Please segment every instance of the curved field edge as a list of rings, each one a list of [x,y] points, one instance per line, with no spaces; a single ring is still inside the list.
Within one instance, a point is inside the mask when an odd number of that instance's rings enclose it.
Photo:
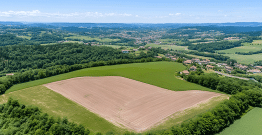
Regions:
[[[242,118],[236,121],[231,125],[227,128],[226,128],[220,133],[216,135],[229,135],[227,134],[234,135],[256,135],[261,134],[262,130],[261,125],[262,127],[262,108],[255,108],[253,109],[243,116],[242,117]]]
[[[205,102],[201,103],[200,103],[195,106],[179,112],[177,112],[167,118],[161,122],[157,125],[151,128],[149,131],[156,131],[165,129],[169,129],[175,125],[179,125],[180,124],[184,121],[194,118],[201,114],[206,112],[214,108],[222,102],[226,100],[228,100],[229,96],[227,95],[222,95],[220,96],[214,97]]]
[[[41,111],[55,117],[68,117],[69,121],[84,125],[84,127],[88,128],[93,133],[99,132],[104,133],[111,131],[123,134],[128,129],[118,127],[109,122],[103,118],[91,112],[85,108],[80,105],[49,89],[42,85],[40,85],[13,92],[0,96],[0,104],[6,103],[9,97],[17,100],[21,103],[27,105],[31,105],[39,107]],[[207,102],[199,104],[196,107],[190,108],[181,112],[176,113],[171,116],[165,121],[161,124],[154,127],[153,130],[164,129],[171,127],[184,121],[194,117],[205,112],[214,107],[229,97],[226,95],[221,96],[212,98]]]
[[[53,82],[72,78],[76,77],[91,76],[120,76],[135,80],[167,89],[176,91],[191,90],[202,90],[215,92],[222,93],[217,91],[192,83],[176,78],[175,74],[179,71],[185,70],[187,68],[180,63],[172,62],[151,62],[149,63],[139,63],[119,65],[107,66],[88,68],[75,71],[55,76],[42,79],[19,84],[13,86],[5,92],[7,93],[22,89],[49,83]]]
[[[45,87],[46,86],[39,85],[41,86],[36,86],[13,92],[0,96],[0,100],[1,104],[6,103],[9,97],[13,97],[12,98],[17,100],[21,103],[27,105],[31,105],[39,107],[41,111],[55,117],[61,117],[59,118],[67,117],[69,121],[77,123],[82,125],[87,128],[93,133],[98,132],[105,133],[109,131],[118,132],[122,133],[127,130],[120,128],[107,121],[103,118],[89,111],[85,108],[78,104],[51,90]]]

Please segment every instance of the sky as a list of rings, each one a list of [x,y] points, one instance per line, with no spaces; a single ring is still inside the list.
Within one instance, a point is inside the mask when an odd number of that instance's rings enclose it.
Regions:
[[[0,21],[30,22],[57,22],[92,23],[214,23],[237,22],[262,22],[262,0],[178,0],[124,0],[0,0]]]

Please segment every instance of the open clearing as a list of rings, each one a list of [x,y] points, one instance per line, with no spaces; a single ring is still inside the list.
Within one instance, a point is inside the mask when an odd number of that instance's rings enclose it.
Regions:
[[[262,60],[262,54],[260,53],[261,54],[246,55],[231,54],[223,54],[221,55],[228,56],[232,59],[238,60],[237,61],[237,62],[245,64],[252,64],[256,61]]]
[[[89,76],[120,76],[135,80],[167,89],[176,91],[191,90],[202,90],[216,92],[220,91],[213,90],[199,85],[182,80],[178,79],[175,75],[178,71],[181,71],[187,68],[180,63],[174,62],[150,62],[148,63],[140,63],[126,64],[109,66],[105,66],[89,68],[84,69],[71,72],[50,77],[42,79],[15,85],[10,88],[6,93],[31,87],[62,80],[78,77]]]
[[[242,42],[243,46],[233,48],[225,50],[220,50],[217,52],[223,52],[229,54],[235,54],[235,52],[247,52],[245,53],[252,51],[258,51],[262,49],[262,44],[258,45],[259,44],[243,43]]]
[[[262,113],[262,108],[254,108],[245,115],[240,119],[234,122],[235,123],[231,125],[220,133],[219,135],[254,135],[260,135],[262,132]]]
[[[130,79],[122,77],[110,76],[105,77],[83,77],[73,78],[66,80],[54,82],[45,85],[46,87],[55,91],[59,93],[67,98],[72,100],[80,104],[88,109],[93,112],[101,116],[107,120],[117,125],[124,125],[124,126],[139,132],[146,130],[153,126],[165,118],[175,113],[176,112],[181,111],[193,106],[197,105],[198,103],[205,102],[214,97],[220,96],[221,94],[211,92],[194,90],[188,91],[182,91],[176,92],[154,86]]]

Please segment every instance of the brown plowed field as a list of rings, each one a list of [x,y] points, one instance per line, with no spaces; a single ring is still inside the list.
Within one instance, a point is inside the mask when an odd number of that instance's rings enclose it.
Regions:
[[[200,103],[208,100],[213,97],[221,95],[221,94],[205,91],[189,90],[191,91],[172,91],[151,85],[130,79],[122,77],[110,76],[105,77],[81,77],[64,80],[51,83],[44,85],[48,88],[80,104],[85,107],[92,112],[97,114],[111,122],[117,125],[121,124],[129,128],[139,132],[147,129],[151,127],[167,117],[177,112],[193,106]]]

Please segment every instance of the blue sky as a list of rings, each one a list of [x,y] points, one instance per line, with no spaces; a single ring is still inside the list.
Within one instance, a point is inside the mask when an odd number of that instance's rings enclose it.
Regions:
[[[211,23],[234,22],[262,22],[262,1],[256,0],[220,0],[218,1],[206,0],[134,0],[129,1],[121,0],[69,0],[1,0],[0,5],[0,21],[12,21],[35,22],[73,22],[96,23]]]

